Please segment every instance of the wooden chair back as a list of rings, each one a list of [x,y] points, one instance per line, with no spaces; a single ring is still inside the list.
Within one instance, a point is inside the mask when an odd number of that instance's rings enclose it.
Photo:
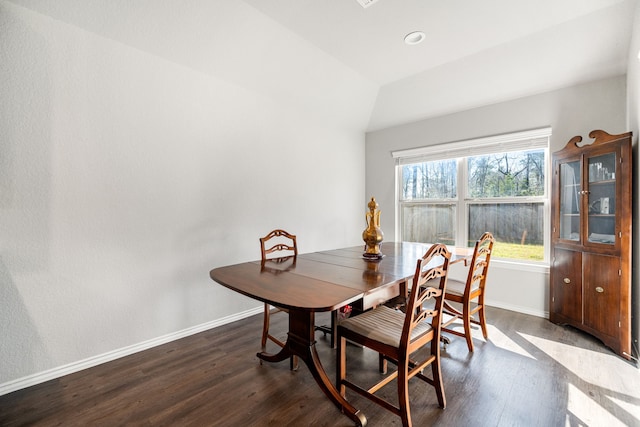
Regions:
[[[271,258],[291,256],[297,257],[298,253],[296,236],[287,232],[287,231],[280,229],[276,229],[260,239],[261,247],[261,257],[263,261]]]
[[[399,347],[406,347],[408,354],[424,344],[421,339],[411,339],[415,327],[430,319],[433,331],[433,340],[437,343],[440,337],[442,308],[443,304],[450,258],[451,254],[443,244],[435,244],[427,251],[424,256],[417,260],[416,271],[413,278],[411,291],[407,302],[405,322]],[[428,301],[432,299],[436,300],[433,304]],[[424,286],[429,282],[429,286]]]
[[[468,271],[467,284],[465,291],[465,295],[467,298],[471,297],[471,294],[479,292],[484,293],[491,256],[495,240],[493,236],[490,232],[485,232],[475,244],[474,250]]]
[[[474,352],[474,346],[472,336],[471,323],[480,325],[484,338],[488,339],[484,298],[488,270],[495,240],[491,233],[485,232],[476,242],[468,270],[466,282],[451,279],[445,296],[444,307],[444,313],[451,318],[446,319],[441,327],[444,332],[463,337],[465,338],[470,352]],[[449,326],[459,320],[463,321],[464,333]],[[454,307],[450,302],[461,304],[463,308]],[[449,343],[448,337],[443,337],[445,343]],[[477,318],[473,317],[477,314]]]

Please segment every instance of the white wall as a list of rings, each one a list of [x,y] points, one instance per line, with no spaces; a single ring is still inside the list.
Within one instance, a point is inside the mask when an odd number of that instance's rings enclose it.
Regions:
[[[640,97],[638,63],[630,64],[628,81],[629,117],[626,127],[623,118],[624,79],[613,79],[371,133],[363,137],[377,92],[373,85],[240,1],[233,0],[178,2],[92,1],[0,0],[0,251],[0,393],[139,348],[193,330],[229,320],[261,307],[258,303],[232,293],[207,278],[212,267],[259,257],[257,237],[278,226],[297,233],[302,252],[359,243],[368,196],[375,195],[380,204],[386,241],[394,240],[394,174],[389,151],[551,125],[553,149],[561,148],[571,136],[599,128],[612,132],[638,131]],[[512,269],[494,269],[491,301],[534,314],[546,311],[548,281],[543,273],[516,277]],[[214,26],[220,36],[212,40],[199,37],[199,25]],[[192,34],[172,27],[172,22],[193,19]],[[205,62],[198,49],[213,49],[218,60]],[[636,24],[631,58],[635,58],[640,41]],[[284,162],[283,168],[270,167],[270,162]]]
[[[629,54],[627,77],[627,127],[633,132],[634,176],[633,191],[635,195],[634,199],[633,240],[633,249],[634,253],[632,265],[633,275],[632,284],[632,324],[635,353],[637,358],[640,353],[639,349],[640,335],[640,271],[638,267],[640,262],[640,175],[638,171],[640,167],[639,141],[640,127],[640,2],[636,8],[635,19]]]
[[[386,240],[395,240],[395,166],[392,151],[552,126],[551,152],[559,150],[575,135],[581,135],[588,141],[588,133],[594,129],[602,129],[613,134],[626,132],[625,76],[608,79],[449,115],[421,121],[366,134],[366,194],[375,197],[386,220],[381,221]],[[547,268],[526,268],[493,261],[487,292],[488,304],[540,316],[548,316],[549,277]]]
[[[214,42],[221,51],[243,53],[241,62],[224,57],[219,64],[181,65],[175,57],[164,56],[143,44],[122,42],[146,40],[144,33],[133,37],[123,33],[131,27],[116,28],[123,22],[135,22],[122,1],[112,23],[99,10],[114,2],[82,3],[89,18],[86,29],[43,13],[54,2],[24,0],[30,8],[0,0],[0,301],[0,392],[25,386],[25,378],[110,354],[193,328],[222,321],[260,307],[259,303],[227,290],[209,279],[208,271],[217,266],[259,258],[258,237],[279,226],[297,234],[301,253],[359,243],[367,201],[364,190],[364,131],[378,88],[241,2],[223,1],[215,19],[233,28],[249,21],[268,41],[271,51],[253,59],[247,47],[232,37]],[[140,16],[151,16],[171,2],[164,2],[141,12]],[[297,63],[314,70],[301,76]],[[99,19],[101,35],[89,28]],[[169,32],[170,19],[161,22]]]

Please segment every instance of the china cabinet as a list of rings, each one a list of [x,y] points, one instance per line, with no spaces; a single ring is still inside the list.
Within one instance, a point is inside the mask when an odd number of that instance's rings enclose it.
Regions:
[[[553,154],[551,247],[550,320],[555,323],[571,325],[593,335],[624,358],[629,359],[631,352],[631,233],[632,220],[631,189],[632,178],[631,133],[611,135],[601,130],[594,130],[588,135],[594,141],[582,143],[582,136],[573,137],[563,149]]]

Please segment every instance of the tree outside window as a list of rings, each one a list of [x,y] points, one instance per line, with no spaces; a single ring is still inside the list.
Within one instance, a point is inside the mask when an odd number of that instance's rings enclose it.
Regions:
[[[548,157],[545,149],[529,150],[495,153],[452,159],[448,159],[402,164],[401,177],[400,213],[402,240],[430,243],[437,242],[453,245],[473,245],[483,232],[489,231],[495,236],[494,257],[521,260],[540,261],[544,260],[544,226],[546,195],[546,174]]]

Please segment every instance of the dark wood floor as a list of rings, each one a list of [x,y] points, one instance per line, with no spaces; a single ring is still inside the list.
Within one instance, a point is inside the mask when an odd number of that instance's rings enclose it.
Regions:
[[[0,397],[0,426],[37,425],[94,426],[146,425],[163,426],[348,426],[353,424],[322,394],[304,364],[296,371],[290,371],[288,362],[261,365],[255,355],[259,347],[261,316],[249,318],[108,363]],[[411,381],[411,405],[414,425],[469,426],[640,426],[640,372],[635,366],[615,355],[598,341],[574,329],[557,326],[544,319],[493,308],[488,311],[490,340],[475,339],[476,351],[469,355],[464,339],[455,337],[443,351],[442,367],[447,401],[446,410],[439,409],[433,389],[417,379]],[[348,370],[364,379],[377,375],[377,356],[356,346],[348,346]],[[347,397],[366,415],[370,426],[400,425],[399,418],[348,391]],[[317,347],[329,376],[334,379],[334,352],[319,331]],[[282,315],[272,328],[284,330],[286,316]],[[395,382],[387,386],[390,397],[395,393]]]

